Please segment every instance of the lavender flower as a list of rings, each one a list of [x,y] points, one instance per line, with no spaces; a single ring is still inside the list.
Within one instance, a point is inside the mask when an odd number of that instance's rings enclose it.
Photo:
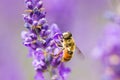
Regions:
[[[120,27],[118,23],[117,25],[115,21],[114,23],[112,23],[108,24],[104,34],[104,36],[102,40],[94,50],[94,56],[95,56],[100,59],[104,67],[104,74],[102,78],[102,80],[120,80]]]
[[[45,80],[44,73],[45,72],[49,72],[53,80],[65,80],[66,75],[70,72],[70,68],[66,68],[63,62],[61,62],[61,59],[63,54],[62,49],[56,44],[60,44],[60,40],[62,39],[62,34],[57,25],[56,24],[52,24],[50,27],[45,17],[46,16],[46,12],[44,11],[43,4],[42,0],[25,0],[26,10],[25,9],[26,14],[23,14],[23,18],[25,23],[25,28],[29,29],[27,30],[29,31],[22,31],[21,36],[23,40],[23,44],[29,49],[29,56],[33,58],[33,62],[32,62],[35,72],[36,70],[35,80]],[[54,57],[54,55],[58,55],[56,54],[60,54],[56,57]]]

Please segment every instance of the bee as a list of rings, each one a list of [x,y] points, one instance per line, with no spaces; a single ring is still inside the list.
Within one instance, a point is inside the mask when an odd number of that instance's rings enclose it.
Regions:
[[[60,47],[62,47],[63,54],[62,57],[61,61],[64,62],[70,61],[73,56],[73,55],[76,49],[78,52],[78,53],[83,55],[79,48],[77,47],[71,33],[69,32],[64,32],[62,35],[61,44],[57,45]],[[58,54],[57,57],[59,54],[58,52]]]

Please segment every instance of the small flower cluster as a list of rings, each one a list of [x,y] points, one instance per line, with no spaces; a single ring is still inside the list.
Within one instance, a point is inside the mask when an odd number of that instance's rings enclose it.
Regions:
[[[105,51],[104,49],[104,54],[102,56],[102,63],[104,64],[104,68],[105,70],[104,71],[105,75],[103,76],[103,80],[109,80],[107,79],[112,80],[119,80],[120,78],[120,68],[119,70],[120,66],[120,26],[117,24],[109,24],[112,26],[109,26],[108,30],[106,32],[106,39],[104,43],[103,43],[106,47]]]
[[[43,5],[43,1],[39,0],[25,0],[26,10],[25,9],[26,14],[23,14],[23,16],[25,24],[24,26],[29,30],[27,31],[22,31],[21,36],[23,40],[23,44],[28,48],[29,52],[29,56],[33,58],[33,62],[32,63],[36,72],[35,79],[36,80],[45,80],[45,77],[43,75],[44,72],[49,72],[52,80],[65,80],[66,75],[70,72],[70,68],[66,67],[65,66],[63,62],[61,62],[61,60],[63,53],[62,49],[56,44],[61,42],[60,41],[62,38],[62,34],[57,25],[56,24],[52,24],[50,27],[48,23],[47,24],[46,16],[46,12],[44,10]],[[58,53],[59,55],[56,58],[56,56]]]
[[[99,44],[95,49],[94,55],[98,57],[98,59],[99,57],[103,65],[104,69],[104,75],[102,76],[102,80],[120,80],[120,28],[119,24],[116,24],[116,22],[112,23],[114,22],[108,24],[106,29],[105,32],[104,36],[102,40]]]

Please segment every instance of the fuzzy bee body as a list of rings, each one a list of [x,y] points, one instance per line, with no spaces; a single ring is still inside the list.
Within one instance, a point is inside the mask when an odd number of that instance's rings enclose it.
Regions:
[[[71,60],[71,59],[73,55],[73,51],[72,54],[69,54],[68,50],[66,49],[64,50],[63,51],[63,56],[61,61],[64,62]]]
[[[63,48],[63,53],[62,62],[66,62],[70,60],[71,60],[72,57],[75,50],[75,43],[72,37],[72,34],[70,32],[66,32],[64,33],[63,34],[63,43],[62,43],[64,50]]]
[[[63,34],[63,38],[61,44],[62,42],[63,49],[63,53],[62,60],[60,61],[65,62],[66,62],[70,60],[72,59],[70,58],[72,58],[75,51],[75,50],[79,51],[77,52],[81,54],[81,52],[77,46],[76,45],[73,38],[71,33],[69,32],[64,32]]]
[[[60,44],[57,44],[57,42],[55,42],[57,46],[62,48],[60,52],[56,55],[52,55],[55,57],[58,57],[62,51],[62,54],[63,52],[61,62],[65,62],[70,61],[73,56],[73,55],[76,49],[80,55],[81,53],[81,52],[77,46],[76,45],[73,38],[71,33],[69,32],[64,32],[62,35],[62,39],[61,37],[60,41],[61,39]]]

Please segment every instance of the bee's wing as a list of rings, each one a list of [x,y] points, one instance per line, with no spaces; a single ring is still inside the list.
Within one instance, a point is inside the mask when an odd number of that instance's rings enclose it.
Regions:
[[[80,59],[84,59],[85,57],[85,56],[77,46],[76,45],[75,53],[78,53],[74,55],[77,55]]]

